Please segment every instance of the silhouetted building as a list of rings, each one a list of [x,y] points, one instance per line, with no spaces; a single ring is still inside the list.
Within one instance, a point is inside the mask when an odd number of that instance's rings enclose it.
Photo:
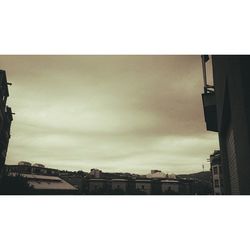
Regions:
[[[3,167],[5,163],[8,146],[9,142],[10,134],[11,123],[13,119],[12,114],[11,108],[7,106],[7,99],[9,95],[8,86],[9,85],[10,85],[7,81],[6,72],[2,70],[0,70],[0,174],[1,174]]]
[[[23,174],[38,174],[52,176],[59,176],[59,170],[50,168],[46,168],[44,165],[40,164],[33,164],[33,166],[30,162],[22,161],[17,164],[19,165],[7,165],[6,168],[6,173],[10,173],[13,172]],[[43,166],[40,166],[41,165]]]
[[[204,89],[203,95],[202,93],[204,112],[207,130],[218,132],[221,157],[221,164],[223,173],[224,185],[224,190],[225,194],[250,194],[250,100],[249,96],[250,92],[250,56],[236,56],[238,55],[222,56],[216,55],[212,57],[214,85],[209,85],[206,80],[206,62],[208,58],[203,55]]]
[[[215,150],[213,154],[210,155],[210,159],[211,171],[212,179],[213,191],[215,195],[219,195],[224,194],[224,185],[223,174],[221,164],[221,159],[220,152],[219,150]]]
[[[6,166],[5,170],[6,174],[13,177],[18,176],[24,177],[32,188],[31,194],[41,194],[45,195],[52,194],[79,194],[78,189],[66,181],[59,177],[59,170],[55,169],[47,168],[41,164],[36,164],[32,165],[28,162],[19,162],[19,165],[12,165]]]

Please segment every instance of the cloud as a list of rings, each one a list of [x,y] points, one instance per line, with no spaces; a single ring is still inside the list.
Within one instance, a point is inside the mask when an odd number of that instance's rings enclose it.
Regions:
[[[216,135],[205,131],[205,127],[201,100],[202,82],[199,56],[0,56],[1,67],[6,70],[9,81],[14,83],[10,90],[9,103],[16,114],[13,121],[12,132],[7,162],[13,164],[20,160],[25,160],[44,163],[48,166],[63,169],[82,169],[87,170],[93,167],[98,167],[108,171],[117,171],[146,172],[153,168],[176,172],[186,172],[199,171],[202,164],[213,150],[218,147]]]

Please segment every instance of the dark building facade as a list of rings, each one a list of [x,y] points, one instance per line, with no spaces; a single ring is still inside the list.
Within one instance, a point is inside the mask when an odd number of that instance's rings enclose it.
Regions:
[[[9,83],[7,81],[6,73],[4,70],[0,70],[0,173],[2,173],[5,162],[8,146],[9,142],[10,134],[11,123],[13,119],[12,114],[11,108],[7,106],[7,99],[9,95],[8,87]]]
[[[205,119],[207,127],[207,130],[218,132],[221,157],[221,164],[223,172],[224,186],[224,190],[225,194],[250,194],[250,96],[250,56],[226,55],[212,55],[213,74],[214,86],[209,86],[204,79],[205,86],[203,95],[202,93]],[[203,55],[203,66],[206,62],[206,59]]]

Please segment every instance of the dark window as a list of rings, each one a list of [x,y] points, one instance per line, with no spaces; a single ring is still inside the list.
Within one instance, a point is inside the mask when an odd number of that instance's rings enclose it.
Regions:
[[[141,188],[144,189],[144,185],[142,185]]]
[[[217,175],[218,174],[218,170],[217,166],[215,167],[213,167],[213,171],[214,175]]]
[[[214,183],[215,187],[219,187],[219,180],[215,180]]]

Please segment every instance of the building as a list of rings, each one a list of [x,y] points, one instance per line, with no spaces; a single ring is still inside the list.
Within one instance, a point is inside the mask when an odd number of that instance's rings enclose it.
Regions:
[[[91,170],[89,175],[93,178],[101,178],[102,176],[102,171],[98,169],[91,169]]]
[[[176,174],[172,173],[170,174],[168,174],[168,178],[171,179],[176,179]]]
[[[83,184],[84,177],[78,174],[73,174],[69,175],[68,173],[68,175],[62,174],[60,171],[59,176],[59,177],[69,183],[73,186],[78,189],[80,193],[83,193],[84,189],[83,191],[84,185]]]
[[[175,180],[161,180],[161,188],[162,194],[178,194],[179,192],[179,181]]]
[[[71,194],[76,194],[78,193],[78,189],[73,186],[59,177],[57,176],[38,175],[32,174],[25,174],[11,173],[10,176],[15,176],[20,175],[26,179],[28,183],[33,189],[30,194],[40,194],[44,195],[55,194],[53,195],[60,194],[64,194],[62,195]]]
[[[126,179],[113,179],[111,180],[112,184],[112,190],[115,191],[122,193],[126,194],[125,193],[127,192],[128,188],[128,180]]]
[[[17,165],[10,165],[6,166],[5,171],[9,176],[20,176],[24,177],[32,188],[31,194],[41,194],[45,195],[52,194],[79,194],[78,189],[66,181],[59,177],[59,170],[49,168],[45,168],[45,166],[41,164],[30,164],[32,163],[22,161]]]
[[[11,108],[7,106],[7,99],[9,95],[8,86],[11,84],[7,82],[6,72],[4,70],[0,70],[0,174],[2,173],[6,158],[7,152],[10,136],[10,132],[12,120],[13,120]]]
[[[13,173],[13,172],[21,174],[33,174],[42,175],[55,176],[59,176],[59,170],[50,168],[46,168],[44,165],[40,164],[33,164],[33,165],[29,162],[25,161],[21,161],[17,164],[19,165],[7,165],[6,168],[6,173]]]
[[[147,178],[151,178],[162,179],[167,178],[167,175],[161,171],[159,170],[151,170],[151,173],[146,175]]]
[[[98,178],[96,179],[88,179],[88,194],[106,194],[107,192],[108,189],[109,191],[108,184],[109,184],[107,179],[104,179]]]
[[[146,194],[151,194],[151,180],[147,179],[138,179],[134,182],[136,182],[135,185],[136,190],[139,192]]]
[[[224,188],[223,174],[221,166],[221,161],[220,152],[219,150],[215,150],[213,154],[210,155],[210,159],[211,171],[212,179],[213,191],[215,195],[219,195],[224,194]]]
[[[208,84],[206,78],[206,62],[209,56],[202,56],[203,73],[204,81],[204,92],[202,96],[204,112],[207,130],[217,132],[219,136],[219,140],[221,159],[221,166],[223,174],[224,184],[224,194],[250,194],[250,119],[250,100],[249,96],[250,90],[250,56],[243,56],[233,55],[225,56],[216,55],[212,56],[213,78],[214,84]]]

